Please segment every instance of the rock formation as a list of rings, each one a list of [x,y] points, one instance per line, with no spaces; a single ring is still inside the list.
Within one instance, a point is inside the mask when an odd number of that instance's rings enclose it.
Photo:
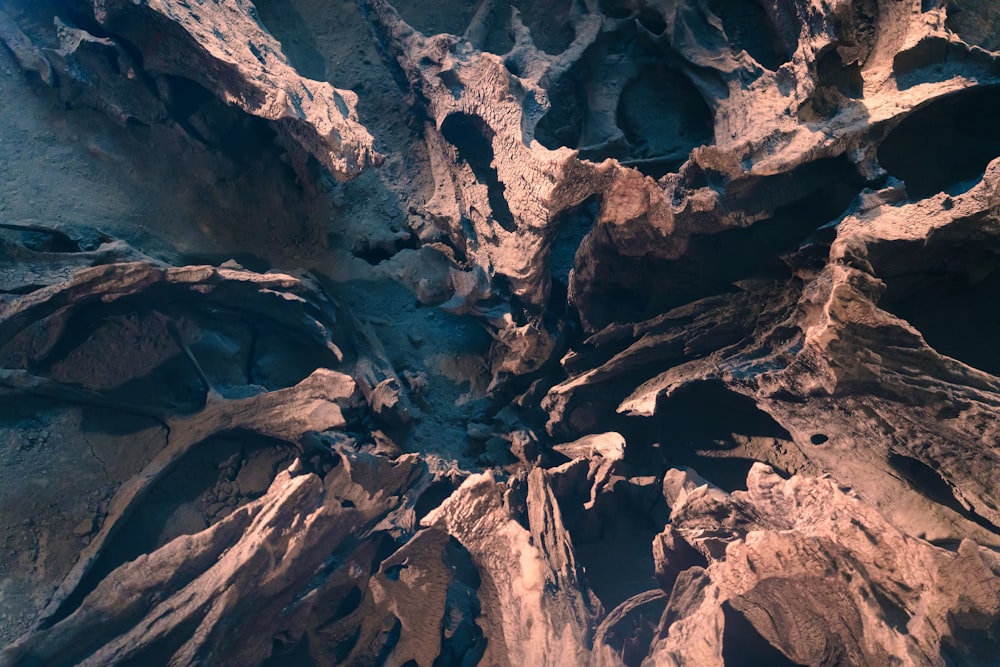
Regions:
[[[1000,315],[1000,129],[1000,17],[987,0],[603,0],[454,2],[283,0],[73,0],[65,2],[0,1],[0,99],[0,134],[7,180],[0,198],[0,665],[745,665],[993,665],[1000,655]]]

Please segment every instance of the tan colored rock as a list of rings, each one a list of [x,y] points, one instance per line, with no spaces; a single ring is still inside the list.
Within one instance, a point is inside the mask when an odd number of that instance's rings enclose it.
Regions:
[[[279,132],[313,156],[338,179],[347,180],[382,160],[372,146],[372,137],[358,121],[356,111],[357,95],[350,91],[336,89],[326,82],[311,81],[300,76],[288,62],[279,43],[261,24],[251,1],[239,0],[208,4],[158,0],[136,4],[128,0],[94,0],[93,12],[102,27],[134,44],[142,52],[144,68],[151,73],[181,76],[194,80],[229,104],[274,123]]]
[[[786,481],[759,463],[751,470],[747,491],[712,496],[710,502],[689,482],[683,483],[688,495],[679,497],[672,511],[673,530],[707,556],[708,566],[687,571],[677,580],[650,660],[651,664],[682,665],[690,664],[721,665],[737,656],[729,652],[728,625],[749,626],[795,664],[819,665],[830,661],[853,664],[886,664],[891,659],[906,665],[946,665],[944,654],[990,650],[963,644],[961,626],[976,627],[984,618],[995,618],[1000,611],[1000,563],[991,551],[964,540],[955,552],[941,549],[901,533],[853,494],[842,492],[833,480],[792,477]],[[702,526],[724,508],[751,519],[728,529],[709,531]],[[726,544],[723,552],[705,545],[710,531]],[[740,659],[749,660],[763,657],[743,654]]]

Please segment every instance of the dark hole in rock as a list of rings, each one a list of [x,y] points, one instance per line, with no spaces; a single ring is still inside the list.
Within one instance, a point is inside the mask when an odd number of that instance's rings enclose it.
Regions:
[[[410,234],[405,238],[399,238],[388,241],[378,245],[355,249],[352,254],[372,265],[377,265],[391,258],[404,249],[418,249],[420,246],[419,238],[414,234]]]
[[[888,624],[901,634],[907,634],[907,626],[911,618],[910,615],[895,597],[885,592],[877,585],[873,585],[872,590],[873,595],[881,608]]]
[[[965,192],[981,178],[988,163],[1000,154],[1000,125],[995,122],[993,114],[985,111],[1000,108],[1000,87],[981,87],[953,94],[931,102],[914,111],[892,130],[878,148],[878,161],[891,175],[904,181],[908,195],[914,199],[922,199],[943,191],[955,195]]]
[[[272,655],[260,663],[260,667],[317,667],[310,653],[309,642],[309,635],[304,635],[290,646],[277,639],[272,642]]]
[[[249,317],[242,320],[248,328],[256,324],[259,328],[253,341],[249,356],[250,362],[247,374],[250,383],[260,385],[272,390],[293,386],[307,377],[319,367],[339,368],[338,361],[330,350],[283,327],[268,326],[267,322],[252,322]],[[350,362],[348,355],[354,353],[344,349],[345,362]]]
[[[171,116],[191,135],[212,148],[216,148],[232,160],[237,169],[243,169],[252,164],[264,161],[272,162],[277,169],[284,172],[289,179],[295,179],[289,167],[279,161],[279,156],[285,151],[274,142],[277,135],[272,126],[262,119],[245,114],[224,103],[200,84],[185,77],[165,75],[163,79],[166,103]]]
[[[419,663],[415,660],[414,659],[410,659],[401,665],[401,667],[419,667]]]
[[[617,490],[600,495],[593,508],[587,511],[578,503],[568,504],[563,508],[564,516],[579,562],[585,568],[588,584],[607,610],[611,610],[630,597],[655,587],[653,558],[651,548],[652,540],[662,527],[653,520],[651,511],[639,506],[626,494]]]
[[[863,79],[861,73],[861,65],[857,63],[844,63],[837,49],[831,49],[824,53],[816,62],[818,85],[834,88],[847,98],[861,98],[863,91]]]
[[[621,654],[622,661],[626,667],[640,667],[649,654],[650,647],[655,641],[656,630],[667,602],[664,598],[641,606],[630,612],[611,629],[605,639],[606,643]]]
[[[477,179],[488,187],[488,197],[494,220],[507,231],[514,231],[515,221],[504,196],[505,186],[500,181],[496,170],[493,166],[494,154],[492,144],[493,132],[485,122],[477,116],[461,113],[453,113],[444,119],[441,125],[441,135],[457,149],[459,159],[467,163]]]
[[[452,570],[454,577],[456,581],[473,590],[478,590],[481,584],[481,577],[470,553],[454,537],[450,537],[445,549],[445,561]]]
[[[996,270],[974,280],[965,272],[949,271],[921,276],[920,282],[904,283],[903,279],[885,278],[888,288],[880,306],[910,323],[919,330],[928,344],[938,352],[993,375],[1000,376],[1000,349],[996,344],[1000,337],[1000,313],[996,306],[1000,293],[1000,271]],[[983,257],[979,260],[971,253],[965,253],[964,267],[995,264],[996,258],[990,253],[982,253]]]
[[[709,296],[734,290],[733,282],[752,277],[787,279],[791,271],[781,256],[796,249],[822,226],[841,217],[865,183],[845,158],[818,160],[791,174],[766,178],[745,189],[735,187],[726,195],[728,200],[750,202],[762,212],[773,206],[772,216],[745,227],[730,229],[714,234],[696,234],[691,237],[683,257],[674,261],[651,257],[626,257],[615,255],[601,257],[596,280],[587,285],[589,293],[585,303],[577,304],[595,330],[614,322],[642,321],[673,308]]]
[[[790,50],[785,46],[768,14],[757,0],[710,0],[709,8],[722,22],[724,30],[734,51],[744,50],[761,65],[769,70],[774,71],[789,60],[794,47]]]
[[[1000,653],[1000,618],[973,611],[956,611],[948,612],[947,623],[949,631],[943,638],[942,647],[942,656],[947,667],[979,667],[996,664],[996,658]]]
[[[452,484],[446,481],[440,481],[432,484],[422,493],[415,503],[414,510],[416,517],[418,523],[434,509],[441,505],[441,503],[451,495],[454,490]]]
[[[341,499],[340,504],[342,508],[347,508],[347,509],[356,507],[356,505],[353,501],[349,500],[342,500]]]
[[[643,7],[639,12],[637,19],[644,28],[653,34],[658,35],[664,33],[667,29],[667,25],[659,11],[652,7]]]
[[[205,105],[210,103],[216,98],[213,94],[201,85],[185,77],[170,75],[164,75],[164,84],[166,93],[165,98],[171,117],[182,123],[187,122],[189,117]]]
[[[626,451],[626,460],[639,443],[667,443],[659,448],[668,465],[675,467],[691,467],[708,480],[727,491],[746,490],[747,474],[754,463],[761,458],[781,472],[794,467],[794,462],[778,452],[793,449],[791,435],[769,415],[758,408],[752,399],[733,392],[720,382],[711,381],[695,383],[679,390],[659,403],[654,418],[631,418],[624,434],[630,446]]]
[[[676,169],[685,162],[691,150],[714,140],[713,113],[695,86],[672,62],[669,56],[638,36],[634,22],[626,22],[614,31],[600,35],[568,72],[550,85],[547,92],[551,107],[535,127],[534,136],[545,147],[555,149],[563,146],[580,150],[580,158],[597,162],[612,158],[657,178]],[[654,11],[642,14],[647,29],[660,29],[662,19]]]
[[[371,560],[369,567],[369,576],[374,575],[380,568],[383,562],[397,551],[401,545],[388,534],[383,533],[375,536],[376,545],[375,552]]]
[[[824,444],[829,441],[829,437],[824,434],[815,434],[810,437],[810,442],[814,445],[820,445]]]
[[[0,236],[4,240],[10,239],[14,243],[35,252],[48,253],[73,253],[82,251],[79,245],[63,235],[55,233],[49,233],[33,231],[24,231],[2,230]],[[88,248],[92,250],[97,248]]]
[[[947,16],[945,24],[948,29],[954,32],[965,42],[979,46],[989,51],[1000,51],[1000,18],[997,13],[997,6],[995,0],[952,0],[947,3]],[[924,0],[925,4],[931,0]]]
[[[549,54],[555,55],[564,52],[573,41],[575,34],[569,19],[569,14],[573,3],[569,1],[535,0],[517,0],[512,2],[499,3],[517,7],[525,24],[531,32],[532,39],[536,47]],[[501,16],[510,16],[510,9],[505,7],[499,11]]]
[[[363,597],[362,590],[357,586],[353,586],[344,596],[338,605],[334,614],[330,620],[333,621],[344,618],[351,614],[360,607]]]
[[[674,466],[690,467],[705,479],[726,492],[747,491],[747,478],[752,467],[759,460],[740,456],[722,455],[705,455],[692,452],[684,452],[679,454],[667,453],[668,461]],[[786,474],[783,468],[777,465],[776,470],[779,474]]]
[[[577,148],[583,131],[586,103],[586,93],[583,80],[571,73],[559,78],[547,91],[551,109],[539,120],[535,128],[534,137],[545,147],[553,150],[563,146]]]
[[[722,607],[725,624],[723,633],[722,654],[724,664],[728,667],[760,667],[765,665],[769,667],[805,667],[794,662],[765,638],[742,613],[733,608],[729,602],[723,602]]]
[[[482,626],[475,620],[481,616],[482,610],[478,592],[481,584],[480,575],[470,553],[453,537],[449,537],[444,550],[443,561],[452,571],[453,577],[446,594],[445,617],[441,629],[441,648],[431,667],[473,666],[479,664],[486,650],[488,641],[484,634]]]
[[[888,458],[889,465],[913,485],[914,489],[936,503],[951,509],[960,515],[994,532],[1000,533],[1000,527],[994,525],[984,518],[964,507],[955,496],[951,487],[939,473],[930,466],[923,462],[911,457],[895,453],[891,453]]]
[[[631,147],[629,154],[623,157],[623,163],[632,164],[645,174],[658,178],[679,168],[685,161],[693,148],[711,143],[714,139],[714,121],[712,112],[690,80],[679,71],[663,63],[642,68],[636,78],[625,87],[619,100],[617,120]],[[582,157],[599,157],[581,153]]]
[[[348,636],[343,638],[339,638],[333,645],[333,655],[335,660],[335,664],[344,664],[356,647],[363,628],[359,623]]]
[[[292,444],[250,433],[234,432],[212,437],[197,445],[168,473],[152,488],[110,539],[98,559],[53,619],[54,623],[72,613],[105,577],[121,565],[161,547],[176,537],[197,533],[225,518],[237,508],[263,495],[279,471],[291,463],[298,451]]]
[[[391,628],[385,634],[384,644],[377,657],[375,664],[380,665],[385,665],[390,655],[399,642],[402,634],[402,625],[400,619],[394,617]]]
[[[385,569],[385,576],[389,579],[393,581],[397,581],[398,580],[403,569],[405,569],[407,566],[403,564],[399,564],[395,565],[391,565]]]
[[[271,122],[249,115],[217,98],[200,84],[184,77],[164,75],[159,88],[171,118],[192,138],[208,149],[201,156],[211,162],[191,164],[196,180],[207,181],[204,186],[182,194],[182,198],[201,208],[219,209],[216,220],[208,219],[220,245],[234,249],[247,248],[250,240],[264,236],[272,243],[276,241],[297,244],[312,241],[329,206],[322,188],[303,184],[320,182],[326,175],[317,160],[292,142],[282,141]],[[201,172],[210,164],[213,181]],[[281,228],[280,236],[275,237],[275,228]],[[176,150],[177,146],[168,143],[167,148]]]
[[[574,266],[576,253],[585,236],[590,232],[600,211],[601,199],[600,195],[593,195],[578,205],[566,210],[559,215],[552,225],[558,230],[550,248],[549,265],[553,280],[559,281],[564,285],[568,285],[570,271]]]

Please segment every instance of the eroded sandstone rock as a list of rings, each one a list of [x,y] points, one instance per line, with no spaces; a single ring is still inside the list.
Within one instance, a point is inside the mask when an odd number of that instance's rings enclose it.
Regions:
[[[1000,104],[996,22],[988,3],[849,0],[519,3],[485,0],[467,12],[468,28],[438,33],[429,6],[368,0],[358,6],[397,81],[425,153],[395,163],[393,192],[407,202],[403,225],[378,234],[341,225],[328,241],[374,268],[342,279],[156,259],[96,228],[100,222],[0,221],[0,391],[20,415],[34,409],[45,432],[76,437],[73,452],[101,463],[103,499],[91,516],[67,518],[49,581],[32,580],[33,627],[0,654],[0,664],[166,663],[468,665],[980,665],[1000,653],[1000,491],[998,487],[1000,366],[995,348],[1000,216],[1000,137],[991,111]],[[124,123],[178,123],[211,145],[227,127],[207,110],[173,119],[182,77],[261,121],[346,181],[380,160],[357,116],[356,95],[298,76],[250,2],[80,2],[96,24],[61,23],[48,44],[20,13],[0,13],[0,34],[21,66],[56,86],[64,101],[101,110]],[[365,320],[341,301],[345,290],[369,290],[376,274],[402,284],[377,319]],[[401,335],[405,350],[382,343],[402,301],[415,299],[437,324]],[[450,349],[452,328],[483,328],[491,349]],[[381,192],[370,183],[333,191],[337,209]],[[434,419],[452,409],[460,426],[456,445]],[[316,10],[307,0],[290,0],[268,16]],[[431,175],[417,185],[398,176],[417,164]],[[149,519],[156,533],[128,540]],[[462,391],[444,395],[445,377]]]

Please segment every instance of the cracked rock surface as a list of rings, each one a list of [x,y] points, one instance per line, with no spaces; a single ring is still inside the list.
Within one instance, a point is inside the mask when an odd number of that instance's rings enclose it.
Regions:
[[[0,501],[0,665],[307,665],[882,666],[984,667],[1000,661],[1000,128],[1000,14],[989,0],[356,0],[0,0]]]

